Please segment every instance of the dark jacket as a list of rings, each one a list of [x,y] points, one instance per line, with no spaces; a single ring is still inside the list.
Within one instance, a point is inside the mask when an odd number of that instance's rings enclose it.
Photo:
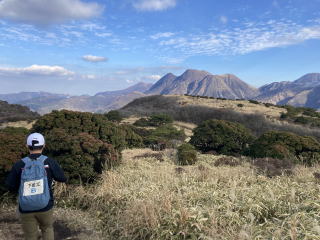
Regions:
[[[50,193],[50,199],[48,205],[44,208],[37,211],[32,211],[35,212],[42,212],[50,210],[53,207],[54,203],[52,184],[53,180],[60,182],[66,182],[66,178],[63,171],[55,160],[50,158],[47,158],[44,163],[47,174]],[[17,162],[16,162],[12,168],[6,180],[6,185],[10,191],[14,193],[18,193],[20,185],[22,168],[23,169],[25,165],[25,163],[21,160]],[[30,153],[29,158],[33,159],[37,159],[41,154],[31,154]],[[19,211],[22,213],[29,213],[26,211],[22,211],[19,205]]]

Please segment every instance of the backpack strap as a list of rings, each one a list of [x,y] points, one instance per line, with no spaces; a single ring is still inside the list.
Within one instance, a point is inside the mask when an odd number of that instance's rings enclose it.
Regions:
[[[44,165],[44,163],[45,161],[48,157],[44,155],[42,155],[38,157],[37,160],[41,161]]]
[[[21,160],[26,164],[28,164],[26,163],[33,161],[28,157],[26,157]]]

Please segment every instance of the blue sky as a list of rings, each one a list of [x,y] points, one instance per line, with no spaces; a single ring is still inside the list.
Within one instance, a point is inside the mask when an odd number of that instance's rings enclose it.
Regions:
[[[0,0],[0,93],[27,91],[44,91],[74,94],[94,94],[98,92],[122,89],[141,81],[148,82],[155,82],[163,75],[169,72],[179,75],[189,68],[209,71],[213,74],[233,73],[248,83],[257,87],[276,81],[292,81],[307,73],[320,71],[320,0],[153,0],[4,0]]]

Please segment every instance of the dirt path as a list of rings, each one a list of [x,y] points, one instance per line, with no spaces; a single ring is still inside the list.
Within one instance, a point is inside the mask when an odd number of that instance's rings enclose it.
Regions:
[[[102,235],[94,229],[93,222],[87,215],[78,211],[59,209],[55,209],[55,224],[54,222],[55,238],[57,240],[99,240],[103,239]],[[0,240],[23,240],[23,233],[14,209],[11,208],[5,211],[2,209],[0,209]]]

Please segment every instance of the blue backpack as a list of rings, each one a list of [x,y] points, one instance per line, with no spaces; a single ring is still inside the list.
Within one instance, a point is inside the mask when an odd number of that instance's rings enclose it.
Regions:
[[[21,174],[21,181],[19,191],[19,202],[20,208],[24,211],[36,211],[44,208],[48,205],[50,198],[50,194],[49,190],[47,174],[45,169],[44,162],[48,157],[42,155],[35,160],[31,160],[28,156],[22,160],[25,164],[24,168]]]

